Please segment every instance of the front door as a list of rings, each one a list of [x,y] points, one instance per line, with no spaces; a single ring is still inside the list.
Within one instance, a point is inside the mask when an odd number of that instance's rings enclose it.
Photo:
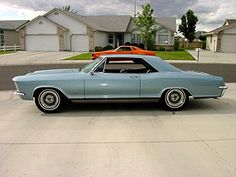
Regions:
[[[107,73],[100,72],[92,74],[85,80],[85,97],[86,99],[99,98],[138,98],[140,95],[140,78],[139,74],[118,73]]]
[[[117,33],[115,36],[115,48],[117,48],[119,46],[124,45],[124,34],[122,33]]]

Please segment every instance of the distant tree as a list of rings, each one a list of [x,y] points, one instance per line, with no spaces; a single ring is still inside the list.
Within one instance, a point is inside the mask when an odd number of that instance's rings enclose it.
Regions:
[[[191,42],[193,41],[195,37],[196,25],[198,21],[198,20],[197,16],[195,16],[193,11],[192,10],[188,10],[181,18],[181,24],[179,26],[179,32],[181,32],[185,37],[186,38]]]
[[[67,12],[69,12],[77,14],[79,12],[77,10],[73,10],[70,5],[66,5],[68,6],[63,6],[61,9]]]
[[[135,25],[140,32],[141,38],[144,39],[144,43],[147,49],[153,48],[152,47],[154,43],[154,36],[157,30],[156,27],[156,19],[157,18],[153,17],[153,10],[150,4],[145,4],[147,5],[142,5],[142,12],[139,14],[138,12],[138,16],[134,21]]]

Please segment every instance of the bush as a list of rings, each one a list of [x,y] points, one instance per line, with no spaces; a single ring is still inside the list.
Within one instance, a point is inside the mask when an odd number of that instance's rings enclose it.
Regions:
[[[159,49],[159,51],[165,51],[166,50],[164,46],[163,48],[162,45]]]
[[[131,45],[131,43],[129,42],[125,42],[125,45]]]
[[[139,48],[144,49],[145,49],[145,47],[143,43],[139,43],[138,46]]]
[[[99,46],[95,46],[95,52],[102,51],[103,51],[103,47]]]
[[[179,50],[179,40],[177,39],[175,39],[174,44],[174,49],[175,51]]]
[[[206,49],[206,41],[202,41],[202,49]]]
[[[110,45],[108,45],[104,47],[103,50],[112,50],[114,48]]]

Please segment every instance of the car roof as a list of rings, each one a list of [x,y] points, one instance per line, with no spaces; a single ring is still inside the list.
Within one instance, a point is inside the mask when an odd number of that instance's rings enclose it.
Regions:
[[[102,57],[107,58],[135,58],[142,59],[144,60],[155,68],[159,71],[164,72],[176,72],[181,71],[181,70],[177,68],[165,61],[159,57],[155,56],[143,55],[125,54],[110,54],[108,55],[102,55]]]

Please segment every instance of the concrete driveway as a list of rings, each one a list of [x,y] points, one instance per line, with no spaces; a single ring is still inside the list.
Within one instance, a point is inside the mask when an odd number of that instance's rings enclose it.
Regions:
[[[80,54],[82,52],[42,52],[24,51],[17,51],[19,52],[7,54],[1,55],[0,56],[0,65],[14,65],[40,64],[52,64],[59,63],[64,62],[62,63],[66,63],[69,61],[62,61],[62,59],[67,58],[71,56]],[[70,61],[68,62],[72,62],[74,61]]]
[[[236,84],[230,84],[225,96],[220,99],[198,100],[191,100],[186,110],[174,113],[163,111],[158,103],[120,103],[108,104],[86,103],[75,104],[61,113],[46,115],[37,110],[32,101],[22,101],[18,97],[12,96],[10,91],[0,91],[0,176],[9,177],[18,176],[49,177],[53,176],[72,177],[84,176],[91,177],[210,177],[236,177]]]

